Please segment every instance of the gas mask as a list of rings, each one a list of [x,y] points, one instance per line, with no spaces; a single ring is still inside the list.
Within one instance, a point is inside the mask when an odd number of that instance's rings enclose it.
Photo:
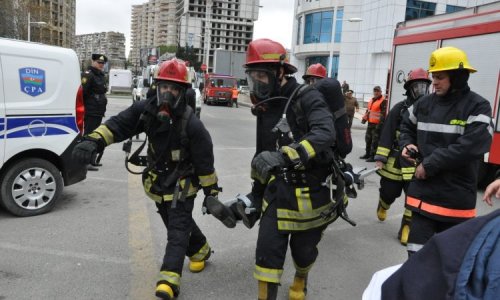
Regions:
[[[420,80],[415,80],[417,81],[411,83],[409,87],[407,92],[410,97],[414,100],[415,100],[422,96],[429,94],[429,89],[430,83],[426,81]]]
[[[265,100],[275,95],[279,89],[279,84],[275,74],[272,70],[264,68],[260,68],[258,69],[247,69],[246,73],[251,94],[252,102],[257,102],[253,104],[255,104],[263,100]]]
[[[173,117],[177,117],[181,115],[184,111],[185,107],[184,98],[185,91],[185,87],[175,83],[170,82],[160,81],[157,85],[157,103],[159,110],[157,116],[159,120],[164,121],[169,121]]]

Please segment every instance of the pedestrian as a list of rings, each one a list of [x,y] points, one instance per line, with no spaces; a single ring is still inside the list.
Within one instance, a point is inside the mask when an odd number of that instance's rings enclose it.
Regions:
[[[406,194],[408,185],[413,176],[415,169],[414,165],[404,159],[401,159],[398,141],[400,133],[400,127],[403,116],[408,113],[408,109],[421,97],[428,94],[430,82],[428,72],[420,68],[410,71],[404,85],[406,99],[394,105],[387,116],[380,137],[375,157],[376,164],[379,169],[377,172],[380,176],[379,202],[377,208],[377,216],[380,221],[385,221],[389,208],[402,193],[403,190]],[[411,211],[406,208],[401,223],[398,238],[403,245],[407,244],[411,218]]]
[[[189,268],[191,272],[201,272],[205,267],[205,262],[210,256],[211,250],[206,238],[193,219],[192,212],[196,195],[200,185],[206,197],[217,196],[219,190],[214,165],[213,147],[210,135],[200,120],[194,116],[193,111],[185,99],[185,93],[190,83],[187,80],[187,70],[183,62],[173,59],[162,63],[155,81],[157,85],[157,94],[144,101],[139,101],[110,119],[93,131],[84,136],[84,140],[76,145],[73,155],[78,160],[88,163],[95,152],[102,152],[106,146],[123,141],[137,134],[144,132],[149,140],[146,161],[146,168],[142,173],[143,186],[148,197],[154,200],[159,213],[167,229],[167,244],[156,288],[156,296],[166,300],[179,296],[184,257],[189,256]]]
[[[82,86],[85,112],[84,117],[84,130],[83,134],[87,134],[93,131],[100,125],[105,114],[107,103],[106,93],[107,91],[107,86],[105,76],[103,70],[108,58],[102,54],[92,54],[92,62],[86,71],[83,72],[81,80]],[[86,168],[90,171],[98,171],[97,167],[89,164]],[[100,166],[102,164],[99,163],[96,165]]]
[[[419,250],[435,234],[476,216],[477,171],[479,161],[491,146],[493,125],[491,118],[492,110],[489,102],[469,89],[468,83],[469,75],[477,71],[469,63],[465,52],[455,47],[443,47],[432,52],[429,63],[429,71],[432,75],[432,82],[435,92],[419,99],[409,110],[409,115],[405,116],[401,127],[400,144],[404,158],[416,164],[415,178],[409,185],[405,207],[413,211],[407,248],[409,256]]]
[[[345,94],[344,99],[345,103],[345,107],[348,118],[348,128],[350,129],[352,126],[353,120],[355,113],[359,111],[359,105],[356,98],[352,96],[354,95],[352,90],[348,90]]]
[[[259,39],[251,42],[248,47],[245,67],[254,106],[252,111],[257,117],[257,139],[256,152],[252,161],[252,172],[253,186],[250,194],[238,197],[238,209],[240,216],[246,214],[246,210],[252,211],[250,216],[260,216],[260,223],[256,251],[256,262],[254,277],[258,282],[258,299],[276,299],[288,247],[289,245],[296,270],[293,282],[289,289],[289,299],[305,299],[308,275],[318,255],[318,244],[326,227],[338,217],[336,214],[322,217],[321,213],[326,211],[334,205],[330,198],[330,189],[321,184],[332,171],[333,155],[331,149],[335,141],[334,134],[333,118],[321,93],[313,87],[299,84],[291,75],[298,70],[288,62],[285,48],[277,42],[267,39]],[[217,204],[221,211],[226,206]]]
[[[231,106],[235,105],[236,107],[237,109],[238,107],[238,93],[239,95],[238,89],[235,85],[232,90],[231,105]]]
[[[344,96],[350,89],[349,84],[344,80],[341,87],[342,87],[342,92]]]
[[[362,159],[366,159],[367,162],[375,162],[374,157],[378,144],[379,135],[382,129],[385,117],[386,110],[387,106],[387,101],[382,94],[381,86],[375,86],[373,90],[374,97],[369,101],[366,113],[365,114],[362,119],[362,123],[364,124],[368,121],[368,124],[365,135],[365,154],[359,158]]]

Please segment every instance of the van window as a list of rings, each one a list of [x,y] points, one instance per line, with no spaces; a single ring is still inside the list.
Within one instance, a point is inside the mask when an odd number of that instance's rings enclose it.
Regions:
[[[235,83],[233,79],[225,78],[219,78],[215,80],[215,84],[212,84],[216,87],[225,88],[232,88],[235,84]]]

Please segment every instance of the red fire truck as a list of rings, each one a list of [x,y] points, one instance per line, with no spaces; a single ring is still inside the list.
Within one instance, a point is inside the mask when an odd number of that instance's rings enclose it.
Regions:
[[[236,78],[228,75],[212,74],[205,74],[205,83],[203,97],[204,103],[209,104],[222,103],[232,106],[232,91],[233,87],[237,87],[237,82]]]
[[[499,107],[500,69],[500,1],[490,4],[469,8],[462,11],[403,22],[397,25],[394,38],[389,85],[389,99],[391,99],[391,107],[396,103],[404,99],[404,91],[403,86],[405,77],[411,69],[420,67],[426,69],[431,52],[440,47],[453,46],[465,51],[472,66],[479,71],[470,76],[469,83],[472,90],[490,101],[493,112],[494,123],[493,141],[489,153],[485,155],[484,162],[480,168],[480,182],[491,176],[500,166],[500,111]]]

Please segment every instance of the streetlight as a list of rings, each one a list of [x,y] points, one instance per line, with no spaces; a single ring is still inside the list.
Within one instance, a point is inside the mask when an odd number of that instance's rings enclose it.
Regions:
[[[363,20],[362,18],[358,17],[351,17],[353,18],[349,18],[348,21],[351,22],[362,22]]]
[[[31,29],[30,29],[32,24],[41,25],[46,25],[47,23],[42,21],[36,22],[31,22],[30,19],[30,12],[28,12],[28,41],[30,41],[31,35]]]

